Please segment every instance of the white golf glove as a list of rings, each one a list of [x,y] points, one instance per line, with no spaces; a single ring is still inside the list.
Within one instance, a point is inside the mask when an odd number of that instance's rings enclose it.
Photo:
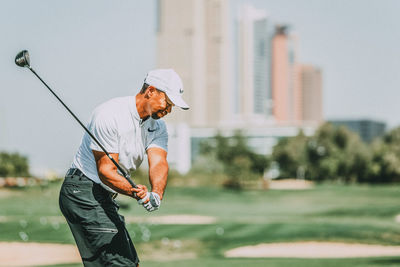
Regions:
[[[147,193],[146,197],[142,198],[143,199],[138,200],[138,204],[143,206],[148,212],[151,212],[159,209],[161,202],[160,196],[157,193],[153,192],[147,192]],[[149,200],[147,203],[143,203],[147,201],[148,200]]]

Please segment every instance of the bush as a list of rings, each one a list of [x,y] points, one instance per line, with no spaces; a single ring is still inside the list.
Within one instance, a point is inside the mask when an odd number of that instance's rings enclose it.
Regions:
[[[301,131],[296,137],[281,139],[273,149],[272,159],[279,163],[281,178],[297,177],[300,169],[306,179],[317,181],[323,181],[330,180],[344,182],[363,182],[369,180],[369,167],[372,157],[370,149],[366,144],[362,142],[359,136],[344,127],[336,127],[329,123],[326,123],[321,126],[312,137],[306,137]]]
[[[371,152],[372,156],[371,162],[368,167],[368,175],[364,181],[375,183],[400,182],[400,128],[396,128],[389,132],[380,139],[374,141],[371,146]]]
[[[19,177],[17,176],[25,177],[29,177],[30,175],[29,170],[29,166],[27,157],[20,155],[17,153],[13,153],[1,152],[0,155],[0,177]]]
[[[195,162],[192,171],[198,171],[201,173],[206,173],[216,175],[222,173],[228,178],[222,183],[224,187],[232,189],[241,189],[243,185],[243,182],[260,178],[268,166],[268,160],[265,156],[254,153],[248,146],[245,138],[240,131],[237,131],[233,137],[225,137],[218,133],[212,140],[203,141],[200,146],[200,155]]]

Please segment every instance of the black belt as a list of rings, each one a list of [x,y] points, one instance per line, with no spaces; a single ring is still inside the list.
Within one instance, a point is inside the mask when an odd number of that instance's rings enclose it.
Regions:
[[[66,176],[75,176],[84,177],[89,180],[93,182],[95,184],[97,184],[90,179],[86,177],[86,176],[83,172],[76,168],[71,168],[67,171]],[[108,192],[110,196],[114,199],[118,196],[118,193],[114,193],[107,190],[103,187],[103,189]],[[97,185],[101,186],[100,184]]]
[[[67,171],[66,176],[74,176],[74,175],[82,177],[86,175],[83,174],[83,172],[76,168],[71,168]]]

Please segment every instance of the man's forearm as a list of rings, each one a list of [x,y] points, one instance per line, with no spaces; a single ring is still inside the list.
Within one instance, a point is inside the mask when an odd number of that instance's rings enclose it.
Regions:
[[[104,175],[99,172],[99,176],[102,182],[109,187],[118,193],[133,197],[132,187],[128,181],[122,176],[120,175],[115,171],[115,173],[108,173],[107,176]]]
[[[133,188],[131,184],[122,176],[117,173],[117,168],[105,153],[103,152],[93,150],[93,154],[95,158],[98,174],[101,181],[106,185],[115,191],[122,194],[133,197],[137,199],[142,198],[146,195],[147,191],[147,187],[143,185],[137,185],[137,188]],[[118,162],[119,154],[115,153],[109,154],[113,157],[116,162]]]
[[[149,170],[149,180],[152,188],[151,192],[156,192],[160,197],[162,200],[167,183],[168,169],[168,168],[169,167],[164,164],[160,163],[151,167]]]

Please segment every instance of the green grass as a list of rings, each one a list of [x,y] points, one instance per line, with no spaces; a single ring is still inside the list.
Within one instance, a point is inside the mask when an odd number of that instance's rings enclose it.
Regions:
[[[208,258],[200,260],[188,260],[168,262],[142,262],[139,266],[148,267],[205,267],[217,267],[226,266],[241,267],[245,266],[252,267],[321,267],[319,266],[327,267],[352,267],[356,266],[371,267],[380,267],[384,266],[391,267],[396,267],[400,265],[400,258],[385,258],[363,259],[323,259],[325,260],[315,259],[311,260],[307,259],[211,259]],[[52,265],[55,267],[82,267],[82,264],[76,264],[74,265]]]
[[[168,188],[161,209],[155,213],[149,214],[132,200],[125,197],[118,198],[124,208],[120,212],[125,216],[156,216],[176,214],[191,214],[217,217],[217,223],[208,225],[160,225],[144,223],[127,225],[140,254],[149,255],[148,246],[158,246],[154,253],[163,248],[159,240],[167,239],[172,242],[181,242],[182,248],[169,248],[172,252],[177,254],[196,249],[198,259],[160,262],[144,260],[142,266],[319,266],[400,266],[400,257],[350,259],[225,259],[222,254],[230,248],[267,242],[283,242],[312,240],[354,242],[390,245],[400,245],[400,224],[395,222],[394,217],[400,213],[400,185],[376,186],[354,185],[350,186],[322,185],[310,190],[296,191],[251,191],[237,192],[216,188]],[[30,242],[74,243],[72,236],[58,208],[58,192],[60,185],[56,183],[44,188],[34,188],[14,190],[5,198],[0,189],[0,241],[21,241],[20,232],[26,233]],[[152,237],[146,242],[142,240],[142,231],[150,231]],[[223,235],[217,235],[217,228],[223,229]],[[56,265],[65,267],[83,266],[79,265]]]

